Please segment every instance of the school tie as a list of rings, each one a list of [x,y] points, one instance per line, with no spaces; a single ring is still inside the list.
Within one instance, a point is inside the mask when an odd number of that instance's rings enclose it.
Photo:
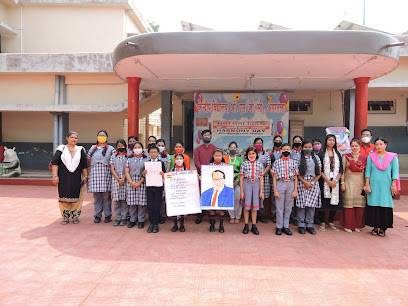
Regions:
[[[215,206],[217,199],[218,191],[216,190],[213,196],[213,198],[211,204],[212,207],[216,207]]]

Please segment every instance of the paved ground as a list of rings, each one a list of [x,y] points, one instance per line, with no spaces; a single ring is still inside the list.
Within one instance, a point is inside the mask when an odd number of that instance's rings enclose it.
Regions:
[[[207,232],[207,224],[195,225],[189,220],[186,233],[170,233],[170,222],[162,226],[159,234],[148,234],[140,229],[113,228],[111,224],[93,225],[92,220],[92,205],[87,197],[80,225],[59,225],[59,211],[55,200],[56,189],[49,187],[0,186],[0,305],[152,305],[222,304],[234,305],[408,305],[408,196],[399,201],[395,210],[395,228],[390,230],[386,238],[372,237],[367,228],[363,233],[328,232],[312,235],[275,236],[272,223],[260,226],[261,236],[241,235],[241,225],[227,225],[225,234]]]

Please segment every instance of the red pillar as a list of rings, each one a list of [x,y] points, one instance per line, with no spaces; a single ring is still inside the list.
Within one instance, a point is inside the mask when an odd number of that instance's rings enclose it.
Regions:
[[[127,77],[128,85],[128,136],[134,136],[139,137],[139,88],[141,80],[139,77]]]
[[[367,128],[368,123],[368,89],[369,77],[361,77],[354,79],[355,87],[356,87],[355,92],[355,113],[354,134],[355,137],[359,137],[362,129]]]

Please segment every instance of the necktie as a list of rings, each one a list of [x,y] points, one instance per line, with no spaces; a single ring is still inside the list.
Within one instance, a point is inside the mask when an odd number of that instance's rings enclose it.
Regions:
[[[218,191],[216,190],[213,196],[211,204],[212,207],[216,207],[215,206],[217,199]]]

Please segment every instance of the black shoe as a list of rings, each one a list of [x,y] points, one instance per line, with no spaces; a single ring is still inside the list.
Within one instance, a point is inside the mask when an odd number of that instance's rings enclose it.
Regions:
[[[120,226],[124,226],[127,225],[128,221],[125,219],[120,221]]]
[[[386,235],[385,231],[386,233],[386,231],[382,229],[379,229],[378,232],[378,236],[383,237],[387,236]]]
[[[144,222],[138,222],[138,227],[139,229],[143,229],[144,227]]]
[[[259,235],[259,230],[258,230],[256,225],[254,223],[251,228],[251,232],[256,235]]]
[[[258,217],[258,221],[262,223],[268,223],[268,222],[264,216],[263,215],[259,215]]]
[[[247,224],[246,223],[242,231],[243,234],[248,234],[249,232],[249,225]]]
[[[224,227],[223,223],[220,223],[219,230],[220,233],[224,233],[225,229],[224,231]]]
[[[149,224],[147,231],[147,233],[152,233],[153,231],[154,225],[153,224]]]
[[[210,220],[210,223],[209,232],[215,232],[215,220]]]
[[[283,231],[286,235],[291,236],[292,235],[292,231],[288,228],[283,228]]]
[[[179,228],[178,227],[177,221],[176,221],[171,229],[172,232],[177,232]]]
[[[299,233],[301,234],[305,234],[305,228],[303,227],[299,227],[298,230]]]
[[[94,217],[94,223],[97,224],[101,222],[101,218],[99,217]]]
[[[120,225],[121,221],[119,220],[115,220],[113,224],[114,227],[115,225],[115,227]]]
[[[184,223],[181,223],[179,229],[180,232],[185,232],[186,231],[185,228]]]
[[[316,233],[316,231],[314,227],[308,227],[307,226],[306,231],[313,235],[317,234]]]
[[[127,227],[129,228],[133,228],[136,224],[136,222],[128,222]]]
[[[375,235],[374,236],[379,234],[379,229],[377,228],[373,228],[372,232],[371,230],[371,235]]]
[[[154,225],[152,232],[154,233],[158,233],[159,231],[159,225],[155,224],[157,225]]]
[[[165,217],[161,217],[159,222],[160,224],[164,224],[166,222],[166,218]]]
[[[275,233],[277,235],[282,235],[282,229],[280,228],[276,228]]]
[[[106,217],[105,216],[104,223],[110,223],[112,221],[112,217],[110,216]]]
[[[203,216],[202,215],[198,215],[196,218],[195,222],[196,224],[200,224],[202,222],[203,218]]]

